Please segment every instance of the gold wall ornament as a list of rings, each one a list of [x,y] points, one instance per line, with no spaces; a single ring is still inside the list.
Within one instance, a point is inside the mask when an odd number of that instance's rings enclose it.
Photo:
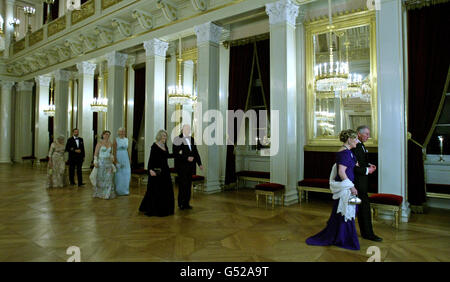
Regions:
[[[13,48],[13,54],[16,54],[21,51],[25,49],[25,38],[22,39],[14,43]]]
[[[49,37],[65,29],[66,27],[66,16],[64,15],[53,21],[48,24],[48,37]]]
[[[31,34],[29,38],[29,46],[32,46],[37,43],[43,40],[43,30],[42,28],[32,33]]]
[[[78,23],[94,15],[95,13],[95,2],[94,0],[90,0],[82,5],[81,6],[80,10],[74,10],[71,15],[71,24],[73,25]]]
[[[106,9],[112,6],[121,2],[123,1],[121,0],[102,0],[101,5],[102,10]]]
[[[346,60],[346,53],[345,42],[350,41],[349,58],[349,73],[361,73],[364,82],[371,86],[365,88],[363,94],[356,97],[346,98],[344,91],[317,91],[315,84],[315,71],[314,66],[327,60],[328,42],[325,34],[329,33],[329,21],[327,17],[305,23],[306,73],[306,83],[307,131],[307,145],[311,148],[323,147],[326,149],[330,149],[341,144],[337,136],[342,129],[354,128],[365,123],[371,129],[371,138],[365,143],[369,147],[376,147],[378,138],[377,117],[377,91],[376,34],[376,20],[375,11],[364,10],[351,13],[342,13],[333,17],[333,30],[340,33],[340,39],[333,42],[334,56],[342,60]],[[329,117],[326,122],[322,120],[324,115]]]

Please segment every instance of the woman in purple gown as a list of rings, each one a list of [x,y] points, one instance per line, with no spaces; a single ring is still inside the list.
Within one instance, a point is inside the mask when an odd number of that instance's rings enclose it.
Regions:
[[[350,219],[342,214],[344,212],[338,212],[338,208],[340,199],[333,199],[333,208],[326,227],[322,231],[306,240],[307,245],[328,246],[333,245],[347,249],[354,250],[359,250],[360,248],[356,230],[354,215],[356,207],[354,206],[353,215]],[[334,180],[339,182],[346,181],[350,183],[354,181],[354,168],[357,163],[356,157],[352,154],[351,149],[356,147],[357,141],[357,133],[350,129],[341,132],[339,138],[343,143],[342,148],[336,153],[336,160],[337,174]],[[354,186],[349,188],[352,195],[357,195],[357,191]]]

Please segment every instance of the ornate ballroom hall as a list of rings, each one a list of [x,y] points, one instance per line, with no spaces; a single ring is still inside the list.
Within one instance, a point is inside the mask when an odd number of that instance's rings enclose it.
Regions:
[[[450,261],[450,54],[448,50],[450,35],[450,0],[81,0],[0,0],[0,262],[66,262],[71,256],[67,249],[74,246],[80,251],[81,261],[212,262],[364,262],[370,259],[369,248],[375,246],[379,253],[378,262]],[[368,160],[377,167],[368,177],[368,191],[373,229],[384,241],[376,242],[364,239],[357,228],[361,250],[352,251],[333,246],[309,246],[304,241],[325,227],[332,208],[332,195],[329,186],[330,171],[342,146],[339,135],[342,130],[355,129],[363,124],[370,130],[370,137],[364,143]],[[157,134],[162,128],[167,132],[169,152],[185,124],[190,125],[204,169],[197,168],[193,180],[190,210],[177,208],[179,179],[175,170],[171,171],[175,200],[174,214],[166,217],[148,217],[139,212],[139,206],[146,192],[149,156]],[[131,170],[129,194],[109,200],[92,198],[93,186],[89,178],[94,165],[95,150],[105,130],[111,131],[111,140],[117,137],[119,129],[125,129]],[[60,137],[66,142],[72,135],[75,128],[84,141],[83,186],[66,185],[61,188],[46,188],[49,177],[49,149]],[[65,178],[69,173],[68,153],[65,153]],[[169,167],[174,170],[174,159],[169,159]]]

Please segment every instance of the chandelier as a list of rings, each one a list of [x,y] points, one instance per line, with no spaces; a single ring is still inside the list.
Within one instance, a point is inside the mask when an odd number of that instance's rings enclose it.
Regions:
[[[53,99],[54,90],[53,87],[53,82],[51,82],[50,91],[50,101],[49,105],[46,106],[43,111],[46,116],[53,117],[55,114],[55,107]]]
[[[26,33],[31,34],[32,30],[30,18],[35,15],[35,8],[27,6],[23,8],[27,23],[26,25],[27,31]]]
[[[168,103],[172,105],[191,105],[195,103],[197,98],[197,97],[192,95],[192,89],[186,88],[183,87],[182,80],[182,61],[181,36],[179,39],[179,57],[177,60],[179,65],[178,84],[177,86],[172,86],[168,87]]]
[[[98,86],[99,84],[98,91],[98,98],[96,98],[94,97],[91,104],[91,110],[94,112],[107,112],[108,99],[106,97],[102,97],[102,87],[100,87],[102,82],[102,64],[100,64],[100,73],[98,77]]]
[[[348,62],[334,61],[333,52],[333,47],[332,40],[333,32],[335,35],[334,28],[335,28],[332,24],[331,4],[331,0],[328,1],[329,9],[329,24],[327,27],[329,30],[329,62],[318,64],[314,67],[315,79],[315,85],[316,91],[338,91],[347,89],[348,81],[349,67]]]
[[[367,76],[364,80],[362,74],[352,73],[350,75],[349,73],[348,85],[347,89],[344,91],[342,93],[343,98],[358,98],[367,102],[370,101],[371,88],[368,77]]]

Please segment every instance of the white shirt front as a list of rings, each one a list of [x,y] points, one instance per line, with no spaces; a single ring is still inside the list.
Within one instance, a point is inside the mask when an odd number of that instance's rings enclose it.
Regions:
[[[78,137],[74,137],[75,141],[76,141],[77,147],[77,148],[81,147],[79,145],[79,141]]]
[[[188,144],[190,150],[192,151],[190,140],[190,136],[184,136],[185,139],[187,144]]]

